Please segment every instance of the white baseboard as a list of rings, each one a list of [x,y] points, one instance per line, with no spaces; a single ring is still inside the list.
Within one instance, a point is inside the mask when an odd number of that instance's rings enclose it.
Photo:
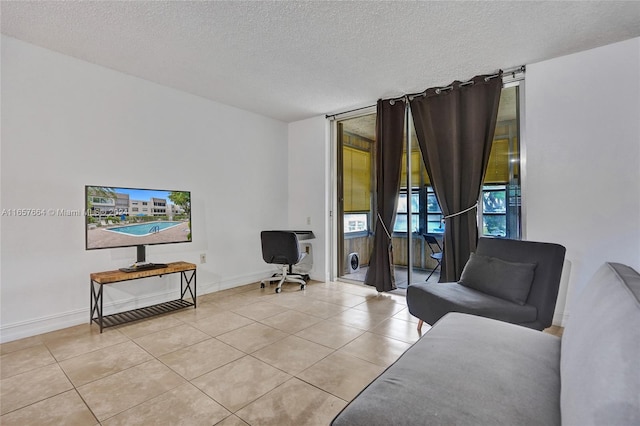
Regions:
[[[83,308],[12,323],[0,325],[0,344],[15,340],[86,323],[89,324],[90,307],[88,305]],[[116,312],[120,312],[164,302],[176,298],[176,290],[147,294],[135,297],[104,303],[103,308],[105,315]],[[257,282],[272,272],[267,272],[248,275],[241,275],[227,278],[218,282],[201,283],[197,282],[197,294],[201,295]]]
[[[216,282],[212,282],[205,284],[200,284],[198,281],[197,288],[198,294],[202,295],[237,287],[253,283],[257,283],[264,278],[271,275],[274,271],[272,270],[268,270],[263,272],[246,275],[240,275],[226,278]]]
[[[90,307],[88,307],[52,315],[44,316],[28,320],[0,326],[0,342],[2,343],[61,329],[85,323],[89,324]],[[116,312],[120,312],[164,302],[176,298],[176,290],[156,293],[104,303],[103,308],[104,314],[106,315]]]
[[[4,343],[19,339],[28,337],[84,323],[89,323],[89,306],[85,309],[77,310],[31,319],[10,324],[3,324],[0,328],[0,343]]]

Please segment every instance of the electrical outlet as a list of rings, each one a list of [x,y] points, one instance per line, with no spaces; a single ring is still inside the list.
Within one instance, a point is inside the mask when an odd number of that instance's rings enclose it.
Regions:
[[[202,264],[206,263],[206,254],[202,253],[204,254],[200,254],[200,263]]]
[[[307,225],[311,225],[311,217],[307,217],[306,220]]]

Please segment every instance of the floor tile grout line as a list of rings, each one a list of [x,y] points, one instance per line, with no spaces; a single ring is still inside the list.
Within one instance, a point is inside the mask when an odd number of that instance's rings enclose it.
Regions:
[[[59,361],[55,358],[51,352],[49,347],[44,342],[42,343],[49,352],[53,359],[54,359],[54,363],[48,364],[45,366],[39,368],[47,367],[51,365],[55,364],[65,377],[68,382],[71,386],[71,388],[60,392],[42,399],[38,400],[26,405],[15,409],[9,412],[2,414],[4,416],[11,413],[34,405],[58,396],[68,392],[73,391],[79,396],[85,406],[91,413],[98,422],[97,417],[93,411],[86,402],[78,390],[78,389],[62,366],[61,366]],[[29,371],[34,371],[38,369],[29,370]],[[23,372],[22,374],[27,372]]]
[[[183,376],[178,372],[158,358],[157,360],[180,376],[187,380],[191,382],[201,377],[226,366],[246,356],[250,356],[250,354],[245,352],[240,349],[235,347],[215,338],[216,337],[212,337],[206,340],[211,340],[211,339],[215,340],[220,343],[240,352],[243,354],[242,356],[233,360],[226,362],[221,365],[192,378],[193,379],[188,379]],[[187,348],[186,348],[179,349],[174,352]],[[201,341],[197,343],[202,343]]]
[[[172,391],[181,386],[185,385],[187,383],[181,383],[157,395],[147,399],[133,406],[131,406],[108,417],[99,421],[98,417],[94,413],[94,415],[101,425],[105,421],[132,409],[148,402],[160,396]],[[179,376],[183,379],[188,383],[190,382],[181,376]]]
[[[293,376],[301,380],[297,375],[303,372],[317,364],[323,360],[337,352],[338,350],[344,346],[357,338],[356,337],[343,345],[339,348],[332,348],[321,344],[316,342],[314,342],[299,336],[296,336],[295,333],[291,333],[285,332],[288,336],[286,336],[267,345],[250,353],[247,353],[238,348],[233,348],[243,352],[247,356],[249,356],[256,360],[280,371],[292,377],[286,380],[289,381]],[[280,341],[284,339],[289,336],[295,336],[315,344],[318,344],[332,351],[322,358],[318,360],[301,371],[294,374],[288,372],[266,362],[256,357],[254,354],[260,350],[265,348]],[[232,362],[236,361],[236,359],[214,369],[202,374],[203,375],[197,376],[201,377],[214,371],[222,368]],[[317,388],[335,397],[342,399],[338,396],[333,394],[314,385]],[[220,404],[220,402],[209,396],[212,400]],[[191,382],[198,377],[188,380]],[[365,360],[361,360],[369,363],[371,362]],[[256,399],[256,400],[266,395],[265,394],[260,397]],[[326,318],[327,321],[332,318]],[[219,341],[222,343],[226,344],[225,342]],[[255,320],[254,320],[254,322],[260,322]],[[312,327],[312,325],[306,328]],[[233,347],[232,345],[226,345]],[[246,406],[250,404],[250,403],[245,405]],[[372,363],[371,363],[373,365],[377,365]],[[266,393],[271,392],[273,389],[272,390]],[[170,368],[172,367],[166,366]],[[255,400],[251,402],[255,402]],[[240,410],[241,408],[237,409]],[[284,330],[279,330],[282,331]],[[358,357],[353,357],[356,358]]]
[[[52,354],[57,363],[60,363],[89,353],[94,352],[114,346],[124,342],[116,342],[95,348],[88,351],[71,356],[67,358],[62,359],[58,359],[53,353],[53,351],[45,341],[44,343]],[[130,338],[117,330],[110,330],[111,333],[117,332],[125,338],[131,340]],[[93,324],[89,324],[90,330],[90,334],[92,331]],[[73,336],[67,336],[70,337],[75,337]]]
[[[233,413],[235,415],[251,426],[252,425],[249,421],[237,414],[238,412],[259,400],[266,397],[271,393],[275,391],[279,388],[283,386],[287,383],[295,379],[302,382],[307,384],[317,389],[322,392],[327,394],[347,403],[349,402],[325,390],[320,388],[317,386],[307,382],[293,375],[272,389],[262,395],[251,402],[238,409],[237,411]]]
[[[261,362],[292,376],[295,376],[310,368],[326,358],[331,355],[337,351],[337,349],[327,348],[332,350],[331,351],[333,352],[331,352],[319,360],[313,363],[301,371],[294,374],[288,372],[274,365],[272,365],[254,356],[252,355],[254,354],[248,354],[251,356],[255,359]],[[310,343],[314,343],[316,342],[312,342]],[[256,350],[254,353],[257,352]],[[276,343],[278,342],[273,342]]]
[[[297,336],[296,334],[314,326],[321,322],[327,322],[334,321],[336,316],[345,311],[367,302],[367,301],[351,306],[342,305],[338,303],[334,303],[333,301],[322,300],[322,297],[316,297],[310,293],[310,299],[339,307],[343,308],[341,312],[329,314],[328,316],[320,316],[310,315],[319,319],[318,323],[312,324],[300,330],[297,330],[293,332],[272,327],[270,325],[262,323],[261,320],[256,320],[252,318],[248,318],[252,321],[252,324],[259,323],[267,327],[273,328],[285,334],[283,337],[249,353],[245,352],[244,351],[218,339],[219,335],[213,336],[201,330],[200,330],[209,337],[205,341],[213,339],[223,344],[238,350],[246,356],[250,356],[255,359],[257,359],[253,354],[261,349],[279,341],[289,336],[294,336],[315,344],[318,344],[330,350],[330,351],[327,355],[311,364],[301,371],[295,374],[287,373],[286,371],[278,369],[279,370],[290,376],[284,383],[290,381],[293,377],[318,389],[343,401],[343,399],[336,395],[317,386],[307,382],[299,377],[298,375],[326,359],[326,358],[335,354],[341,349],[362,335],[368,332],[372,334],[377,334],[370,330],[376,326],[365,329],[354,327],[347,324],[340,323],[346,327],[349,327],[362,332],[360,335],[351,339],[337,348],[327,346],[313,341],[301,336]],[[185,378],[162,361],[158,357],[166,355],[164,354],[157,356],[149,352],[138,344],[135,339],[145,336],[142,335],[135,338],[131,338],[124,333],[120,332],[126,339],[125,341],[131,341],[139,348],[150,356],[152,360],[156,360],[164,366],[181,377],[185,383],[188,383],[194,386],[192,382],[197,378],[189,379]],[[59,360],[54,357],[49,346],[43,340],[42,342],[45,346],[56,363],[63,372],[71,384],[74,390],[81,398],[84,404],[91,413],[97,419],[95,415],[79,392],[78,389],[61,366],[60,363],[66,360]],[[125,343],[123,342],[118,342],[83,353],[66,359],[70,359],[84,355],[93,352],[105,349],[118,344]],[[253,300],[248,300],[247,303],[243,303],[237,307],[233,308],[225,309],[221,311],[229,311],[233,312],[233,309],[237,309],[241,306],[249,306],[260,301],[260,297],[257,297]],[[290,309],[284,306],[276,304],[272,304],[283,308],[282,312],[263,318],[262,320],[290,311],[298,311],[306,314],[306,312],[295,309]],[[191,321],[180,319],[182,318],[176,318],[181,322],[191,327],[198,328],[193,325]],[[384,314],[385,319],[380,322],[392,319],[397,312],[392,314]],[[247,289],[246,291],[234,293],[234,294],[239,295],[244,293],[248,294],[253,289]],[[175,350],[184,349],[202,342],[200,341]],[[378,334],[380,336],[391,339],[403,341],[399,339],[394,339],[393,337],[382,334]],[[350,354],[346,354],[348,355],[361,360],[365,362],[370,363],[369,361]],[[143,361],[143,362],[130,366],[122,372],[148,361]],[[275,388],[259,397],[258,399],[263,397],[283,384],[280,384]],[[343,292],[344,294],[348,294],[356,296],[362,296],[362,294]],[[230,361],[217,367],[216,369],[221,368],[234,361]],[[159,330],[157,331],[144,334],[149,335],[164,330]],[[137,405],[142,404],[158,396],[146,400]],[[120,372],[119,370],[104,377],[106,377]],[[369,314],[373,312],[363,310],[362,312]],[[215,304],[216,299],[212,298],[210,301]],[[278,368],[268,363],[265,363],[276,369]],[[272,303],[268,300],[265,300],[264,303]],[[211,399],[217,403],[216,400],[206,395]],[[126,411],[134,407],[128,407]],[[176,387],[163,393],[169,392]],[[175,328],[178,326],[168,327],[170,328]],[[396,318],[405,321],[407,321],[401,318]],[[231,414],[224,419],[229,417],[234,414]],[[40,343],[32,345],[35,346]],[[395,302],[395,300],[389,299]]]
[[[245,354],[245,357],[250,357],[259,362],[266,364],[270,367],[278,370],[290,376],[283,382],[277,385],[273,388],[261,395],[245,403],[245,404],[233,411],[222,403],[216,400],[196,385],[194,383],[193,386],[194,386],[204,393],[211,399],[217,403],[222,406],[228,411],[237,416],[237,412],[250,405],[259,399],[263,397],[278,387],[295,377],[295,376],[287,372],[269,364],[255,357],[250,354]],[[243,419],[243,421],[248,422]]]
[[[319,390],[337,398],[345,402],[346,403],[348,403],[352,400],[347,400],[324,389],[323,389],[317,385],[314,384],[297,376],[294,377],[297,378],[297,379]]]
[[[194,385],[190,383],[187,379],[185,379],[186,383],[182,383],[155,396],[145,400],[137,404],[127,408],[104,419],[99,421],[100,424],[121,414],[140,406],[154,399],[173,391],[177,388],[186,384],[189,384],[193,386],[201,392],[206,396],[213,400],[212,398],[207,395]],[[94,413],[94,418],[95,416],[97,420],[97,415],[96,417]]]
[[[75,387],[71,388],[46,397],[42,399],[35,401],[7,412],[1,415],[0,418],[12,413],[29,407],[43,402],[50,399],[71,391],[76,391]]]
[[[38,369],[44,367],[57,363],[57,361],[49,349],[46,345],[42,344],[49,354],[53,361],[47,364],[42,365],[37,367],[30,368],[30,369],[13,374],[10,376],[0,378],[0,380],[5,380],[16,376],[20,374],[27,373]],[[37,345],[28,347],[5,354],[3,354],[0,358],[8,355],[27,350],[33,350]]]
[[[101,422],[96,415],[85,399],[82,395],[74,385],[74,389],[73,389],[78,396],[82,401],[86,408],[87,408],[98,424],[101,424]]]

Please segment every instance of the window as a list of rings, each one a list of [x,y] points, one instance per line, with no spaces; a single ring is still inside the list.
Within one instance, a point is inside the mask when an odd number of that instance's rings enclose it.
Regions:
[[[407,191],[399,194],[396,219],[393,229],[393,232],[397,232],[406,233],[408,220],[407,219],[408,210],[407,205]],[[414,190],[417,192],[412,192],[411,201],[411,208],[412,212],[411,217],[411,232],[418,232],[420,228],[420,197],[417,189]]]
[[[109,198],[97,197],[91,197],[91,202],[95,204],[115,204],[115,203],[114,199]]]
[[[426,228],[426,233],[444,233],[444,218],[432,187],[428,186],[424,189],[414,188],[412,191],[412,203],[411,207],[412,213],[412,221],[411,232],[416,233],[422,233]],[[393,232],[400,233],[407,233],[407,195],[406,191],[402,191],[399,196],[396,218],[394,225]],[[422,207],[426,202],[426,209]]]
[[[361,232],[367,232],[369,228],[368,227],[368,213],[344,213],[344,234],[351,234]]]
[[[429,186],[427,189],[427,233],[444,233],[444,217],[442,213],[435,194],[432,187]]]
[[[371,207],[372,177],[371,171],[372,167],[372,158],[373,140],[346,130],[342,133],[342,156],[343,172],[342,176],[343,212],[343,230],[344,236],[352,237],[368,235],[369,230],[369,219]],[[355,126],[352,130],[363,128],[354,123],[344,124],[350,129]]]
[[[485,185],[482,190],[479,207],[482,217],[482,235],[512,238],[519,238],[519,227],[520,187],[516,185]],[[444,217],[432,187],[428,186],[426,190],[426,233],[433,234],[440,234],[444,232]],[[412,193],[412,232],[420,232],[425,226],[420,226],[425,220],[424,209],[420,209],[420,191],[416,188]],[[394,225],[393,232],[400,233],[407,233],[407,195],[404,191],[399,196],[396,220]]]
[[[507,237],[506,202],[506,185],[483,186],[481,198],[482,198],[482,234],[486,236],[498,236]]]

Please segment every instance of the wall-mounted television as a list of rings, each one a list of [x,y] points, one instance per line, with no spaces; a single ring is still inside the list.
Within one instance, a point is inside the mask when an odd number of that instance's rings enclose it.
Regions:
[[[161,190],[86,185],[85,190],[85,218],[86,250],[117,248],[122,247],[137,247],[137,263],[145,263],[145,245],[184,243],[192,242],[191,215],[191,193],[187,191]]]

